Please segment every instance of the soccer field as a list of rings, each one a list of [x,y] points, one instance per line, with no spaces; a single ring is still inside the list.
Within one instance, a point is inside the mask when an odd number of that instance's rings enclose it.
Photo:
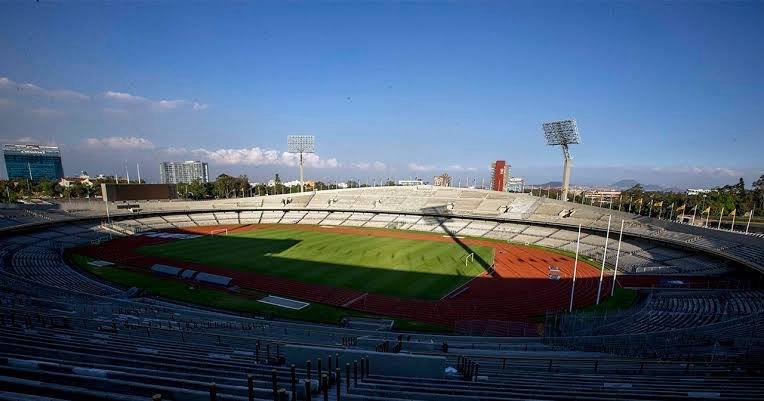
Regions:
[[[492,248],[470,245],[468,250],[456,243],[337,233],[327,229],[319,231],[284,227],[263,229],[170,242],[163,244],[142,247],[138,250],[143,254],[199,263],[235,270],[283,277],[306,282],[406,298],[437,299],[484,271],[478,260],[492,263]],[[475,253],[475,260],[465,265],[464,258],[468,251]]]

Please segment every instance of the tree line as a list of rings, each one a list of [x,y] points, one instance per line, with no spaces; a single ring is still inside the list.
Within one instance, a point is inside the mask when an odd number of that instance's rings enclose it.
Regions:
[[[740,178],[737,183],[718,187],[707,192],[690,195],[683,193],[656,191],[646,191],[642,185],[638,184],[629,189],[622,192],[618,198],[605,201],[595,200],[587,196],[586,192],[574,196],[574,202],[594,205],[633,213],[648,216],[669,218],[680,215],[693,215],[699,218],[704,218],[710,215],[712,219],[722,217],[725,221],[734,217],[743,217],[753,212],[753,216],[764,216],[764,175],[762,175],[747,188],[744,179]]]

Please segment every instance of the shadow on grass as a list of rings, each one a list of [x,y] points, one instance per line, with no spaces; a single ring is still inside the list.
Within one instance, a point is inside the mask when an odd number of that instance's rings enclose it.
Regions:
[[[280,254],[302,243],[300,239],[277,239],[230,236],[207,236],[140,247],[137,251],[141,254],[166,259],[155,262],[193,269],[202,265],[218,270],[219,274],[231,276],[239,286],[258,285],[244,274],[248,272],[285,278],[333,287],[404,298],[437,299],[478,275],[482,270],[472,265],[465,268],[462,263],[444,255],[441,265],[441,252],[453,245],[442,242],[431,241],[436,253],[428,256],[426,250],[420,255],[413,253],[408,255],[399,262],[395,260],[395,254],[374,255],[374,248],[364,249],[364,254],[354,253],[350,250],[335,254],[337,262],[295,259]],[[360,257],[373,264],[377,258],[386,260],[379,264],[395,265],[406,268],[363,266],[353,262]],[[469,250],[476,253],[474,259],[484,261],[477,250]],[[340,241],[346,234],[335,234]],[[343,264],[343,255],[349,259]]]
[[[427,224],[435,224],[445,231],[453,241],[465,250],[466,254],[475,254],[475,259],[483,269],[488,272],[491,272],[492,268],[491,263],[482,258],[479,253],[475,252],[471,247],[461,240],[457,234],[448,228],[444,223],[449,218],[425,215],[421,220]],[[426,214],[431,214],[441,216],[450,214],[446,205],[441,206],[427,207],[420,210]]]

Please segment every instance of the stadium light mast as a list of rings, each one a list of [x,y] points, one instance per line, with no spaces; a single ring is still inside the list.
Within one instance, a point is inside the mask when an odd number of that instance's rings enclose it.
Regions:
[[[304,183],[303,170],[304,166],[303,157],[304,153],[315,153],[315,137],[311,135],[290,135],[288,138],[288,152],[299,154],[300,185],[301,188],[300,192],[304,192]]]
[[[546,122],[542,124],[543,129],[547,144],[550,146],[561,146],[564,158],[564,164],[562,190],[562,196],[566,202],[568,200],[569,182],[572,164],[572,158],[570,154],[568,146],[572,144],[580,144],[580,139],[577,124],[575,119]]]

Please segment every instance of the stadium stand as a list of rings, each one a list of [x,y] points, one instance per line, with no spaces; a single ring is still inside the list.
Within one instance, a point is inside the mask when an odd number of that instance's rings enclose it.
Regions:
[[[581,254],[601,259],[608,211],[530,196],[457,189],[384,187],[310,193],[284,204],[282,196],[193,202],[145,202],[142,213],[116,212],[111,223],[105,224],[100,202],[72,204],[61,210],[31,214],[16,209],[2,209],[0,223],[0,400],[147,400],[151,399],[206,400],[342,399],[347,400],[524,400],[532,399],[593,400],[764,399],[760,363],[764,354],[764,294],[761,289],[697,290],[643,290],[641,301],[626,311],[549,314],[540,336],[515,338],[397,332],[374,324],[340,326],[243,316],[174,303],[108,285],[68,265],[61,255],[65,248],[100,242],[114,236],[130,236],[133,241],[161,241],[156,230],[259,223],[341,225],[419,230],[524,242],[573,252],[579,223],[583,225]],[[731,263],[759,269],[764,258],[762,238],[702,229],[621,214],[616,219],[628,219],[619,257],[619,273],[638,279],[645,273],[702,278],[730,273]],[[446,368],[438,378],[383,373],[381,353],[441,358]],[[287,346],[315,346],[327,350],[309,360],[287,360]],[[606,262],[613,267],[617,241],[611,233]],[[565,296],[570,288],[562,283],[546,296]],[[315,296],[341,299],[355,295],[337,291]],[[435,207],[443,216],[420,216],[421,210]],[[529,334],[527,325],[518,325],[518,334]],[[330,373],[325,386],[320,373]],[[492,332],[482,326],[480,334]]]

